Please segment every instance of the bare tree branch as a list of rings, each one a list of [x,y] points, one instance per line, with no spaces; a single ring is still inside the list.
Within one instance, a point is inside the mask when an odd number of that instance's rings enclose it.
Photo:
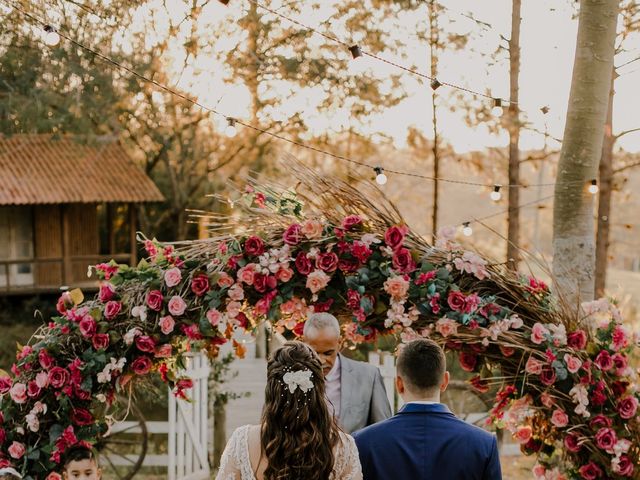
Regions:
[[[617,140],[623,136],[633,132],[640,131],[640,127],[636,127],[638,128],[635,128],[623,131],[614,136],[614,139]]]

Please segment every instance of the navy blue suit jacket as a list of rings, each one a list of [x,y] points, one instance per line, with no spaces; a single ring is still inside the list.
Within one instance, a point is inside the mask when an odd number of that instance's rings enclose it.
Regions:
[[[394,416],[386,420],[367,427],[353,434],[358,448],[363,471],[364,480],[502,480],[501,471],[496,439],[494,435],[459,419],[443,404],[422,404],[408,403]]]

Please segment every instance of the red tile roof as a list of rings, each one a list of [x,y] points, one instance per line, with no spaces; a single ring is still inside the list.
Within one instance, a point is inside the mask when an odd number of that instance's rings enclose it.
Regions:
[[[0,205],[54,204],[63,203],[90,203],[115,202],[132,203],[162,201],[163,196],[151,179],[133,162],[119,142],[112,140],[97,140],[87,144],[79,143],[70,137],[54,138],[50,135],[37,134],[0,137]]]

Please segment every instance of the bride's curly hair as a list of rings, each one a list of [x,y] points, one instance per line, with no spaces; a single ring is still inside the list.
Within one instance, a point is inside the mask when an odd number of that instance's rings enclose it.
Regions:
[[[325,402],[325,381],[320,360],[312,349],[302,342],[290,341],[274,352],[268,362],[267,371],[267,385],[265,391],[265,403],[262,414],[261,443],[262,455],[266,455],[267,465],[264,475],[265,480],[328,480],[334,468],[334,447],[340,439],[340,431]],[[314,386],[305,394],[299,387],[292,394],[282,379],[285,373],[308,369],[312,372],[311,380]]]

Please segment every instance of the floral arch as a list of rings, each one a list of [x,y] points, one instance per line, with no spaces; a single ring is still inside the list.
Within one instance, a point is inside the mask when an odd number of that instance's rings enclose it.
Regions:
[[[19,351],[11,375],[0,377],[0,465],[13,465],[31,479],[42,479],[57,469],[66,448],[79,442],[95,443],[108,429],[106,415],[116,394],[138,379],[157,372],[178,397],[187,398],[191,382],[179,374],[185,352],[203,350],[216,357],[219,345],[229,342],[235,329],[252,330],[260,321],[269,320],[280,330],[298,334],[308,310],[347,314],[351,319],[343,325],[345,336],[354,344],[374,341],[379,335],[397,335],[404,341],[427,335],[458,354],[462,368],[475,374],[470,383],[479,391],[497,390],[491,422],[512,432],[526,453],[538,455],[533,477],[540,479],[640,478],[640,410],[636,374],[628,364],[628,356],[637,341],[623,326],[617,308],[606,301],[590,302],[579,314],[565,307],[540,280],[517,275],[460,247],[447,230],[434,247],[410,232],[393,206],[386,202],[372,203],[370,194],[296,166],[300,182],[296,192],[272,186],[250,187],[243,193],[245,227],[240,231],[223,230],[221,221],[214,239],[173,245],[143,240],[149,257],[134,268],[110,263],[94,267],[102,282],[98,296],[86,302],[75,292],[63,294],[57,305],[59,313]],[[242,356],[242,345],[235,344],[237,355]]]

